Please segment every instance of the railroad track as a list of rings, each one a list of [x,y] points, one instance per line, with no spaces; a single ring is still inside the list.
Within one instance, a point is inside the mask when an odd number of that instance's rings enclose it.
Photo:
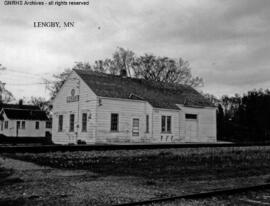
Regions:
[[[152,149],[159,149],[182,148],[205,148],[228,147],[241,147],[264,146],[270,146],[270,144],[261,144],[231,143],[184,143],[180,144],[144,144],[112,145],[57,145],[25,146],[0,146],[0,153],[15,153],[17,152],[22,153],[26,152],[31,153],[35,153],[54,152],[58,151],[62,152],[73,151],[94,151],[123,150]]]
[[[270,184],[262,184],[260,185],[245,187],[231,189],[221,190],[217,190],[208,192],[196,193],[185,195],[171,197],[154,199],[147,200],[135,202],[126,203],[120,204],[115,204],[111,206],[129,206],[146,205],[150,205],[155,203],[159,203],[172,202],[176,200],[186,199],[184,200],[200,199],[207,198],[217,196],[227,195],[238,194],[251,191],[257,191],[266,189],[270,189]]]

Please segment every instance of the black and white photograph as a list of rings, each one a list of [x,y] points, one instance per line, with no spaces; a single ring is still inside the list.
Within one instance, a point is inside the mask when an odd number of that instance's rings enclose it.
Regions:
[[[150,206],[169,206],[270,205],[270,11],[270,0],[94,0],[0,0],[0,205],[7,206],[67,206],[131,206],[135,205]]]

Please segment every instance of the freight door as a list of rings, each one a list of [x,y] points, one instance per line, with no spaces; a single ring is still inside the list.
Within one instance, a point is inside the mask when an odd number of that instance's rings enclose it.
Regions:
[[[197,115],[193,114],[186,114],[186,122],[185,120],[186,124],[185,128],[186,130],[186,141],[191,142],[197,141],[198,133],[198,122]]]

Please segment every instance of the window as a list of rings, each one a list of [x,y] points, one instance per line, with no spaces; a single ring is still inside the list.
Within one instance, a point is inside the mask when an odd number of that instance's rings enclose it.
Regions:
[[[61,132],[63,131],[63,115],[59,115],[58,120],[58,131]]]
[[[133,120],[132,127],[132,136],[139,136],[139,119],[135,118],[137,119],[134,118]]]
[[[196,121],[197,117],[197,114],[185,114],[185,118],[188,119],[195,119]]]
[[[8,129],[8,121],[5,121],[4,124],[4,128],[7,129]]]
[[[162,116],[161,125],[161,130],[162,132],[166,132],[166,116]]]
[[[25,129],[25,121],[22,121],[22,129]]]
[[[35,124],[35,129],[39,129],[39,123],[38,120]]]
[[[111,116],[111,131],[118,131],[118,114],[116,113],[112,113]]]
[[[164,133],[171,133],[172,129],[171,131],[171,128],[172,123],[171,116],[162,116],[161,119],[161,132]]]
[[[70,114],[70,123],[69,130],[70,132],[74,132],[74,123],[75,115],[74,114]]]
[[[82,132],[86,132],[87,130],[87,113],[83,113],[82,116]]]
[[[50,120],[48,121],[46,121],[46,128],[50,129],[51,127],[52,129],[52,121]]]
[[[171,116],[167,116],[167,132],[171,133]]]
[[[20,121],[18,121],[16,122],[17,126],[17,129],[20,129]]]
[[[146,133],[149,133],[149,115],[146,115]]]

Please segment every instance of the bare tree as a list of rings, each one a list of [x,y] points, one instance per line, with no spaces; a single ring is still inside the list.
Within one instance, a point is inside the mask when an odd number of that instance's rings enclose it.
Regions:
[[[115,75],[119,75],[121,70],[125,70],[130,78],[132,75],[132,68],[135,58],[135,54],[133,51],[119,47],[114,53],[113,52],[112,58],[108,58],[104,60],[101,60],[95,61],[93,68],[94,71],[102,72],[103,73],[107,73]]]
[[[151,80],[160,82],[173,83],[189,85],[195,87],[202,86],[203,82],[202,78],[198,77],[193,77],[191,73],[191,69],[188,61],[184,61],[181,57],[177,60],[172,59],[167,57],[157,57],[153,55],[146,54],[138,58],[134,61],[133,66],[135,77],[142,78],[147,80]]]
[[[7,103],[15,100],[15,99],[12,93],[5,88],[5,82],[4,84],[1,80],[0,82],[0,103]],[[2,66],[2,64],[0,64],[0,71],[2,71],[6,70],[6,67]]]
[[[51,99],[53,99],[59,91],[68,77],[72,71],[71,69],[66,69],[65,71],[54,75],[53,76],[55,80],[54,81],[50,81],[46,79],[44,79],[44,82],[47,83],[46,90],[47,88],[50,92]]]
[[[131,77],[140,78],[165,83],[186,84],[195,87],[204,85],[202,78],[192,76],[190,67],[189,63],[181,58],[177,60],[171,58],[165,57],[158,57],[148,54],[143,55],[145,56],[136,57],[134,52],[130,50],[122,48],[117,48],[117,50],[113,53],[112,58],[108,58],[104,60],[96,60],[92,66],[88,63],[77,62],[73,68],[74,69],[78,69],[95,71],[108,74],[119,75],[122,70],[126,71],[127,75]],[[72,69],[67,69],[60,74],[54,75],[55,81],[52,82],[52,84],[48,84],[48,88],[51,92],[51,97],[54,98],[56,94],[62,86],[64,82],[70,73]]]

